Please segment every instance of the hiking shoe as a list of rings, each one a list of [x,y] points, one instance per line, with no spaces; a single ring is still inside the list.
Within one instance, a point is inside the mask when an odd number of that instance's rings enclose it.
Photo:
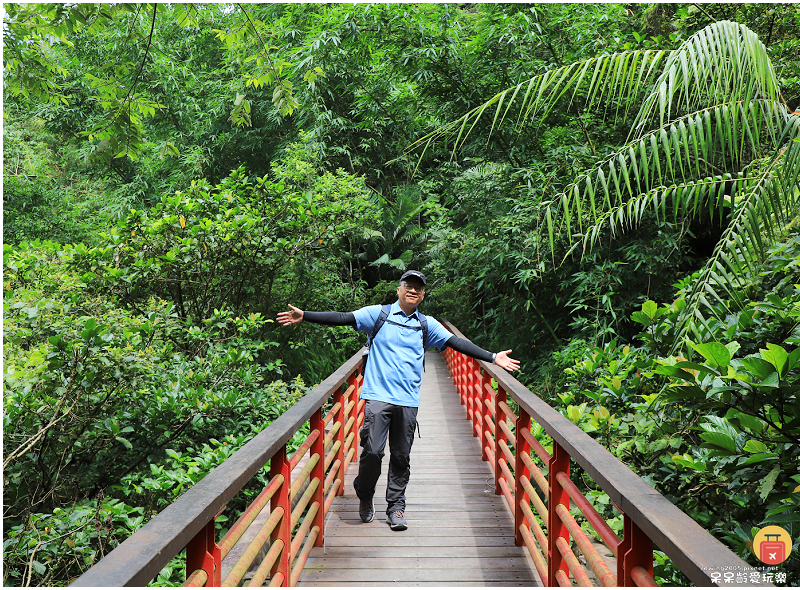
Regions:
[[[404,512],[401,510],[395,510],[395,511],[387,515],[387,522],[392,530],[399,531],[408,529],[408,524],[404,516]]]
[[[361,519],[364,523],[370,523],[374,518],[374,508],[372,500],[360,500],[359,511],[359,515]]]

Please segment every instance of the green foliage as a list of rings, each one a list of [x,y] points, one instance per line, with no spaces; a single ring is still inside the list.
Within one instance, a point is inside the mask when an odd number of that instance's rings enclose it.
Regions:
[[[229,67],[244,62],[252,62],[259,68],[247,76],[247,84],[273,86],[273,100],[282,115],[290,115],[297,104],[291,86],[281,71],[290,63],[272,56],[260,33],[265,24],[251,18],[243,6],[234,12],[211,6],[202,8],[189,5],[161,6],[157,4],[82,5],[29,4],[11,6],[4,13],[4,88],[14,96],[59,102],[68,106],[81,94],[100,108],[85,122],[81,134],[96,144],[95,156],[108,164],[114,159],[128,157],[137,159],[148,150],[147,120],[165,112],[175,120],[175,111],[170,103],[158,101],[160,88],[150,80],[152,73],[171,61],[169,53],[177,48],[168,38],[199,32],[215,33],[228,50],[224,60]],[[98,38],[106,43],[105,49],[114,49],[117,59],[95,64],[91,71],[82,71],[86,64],[82,62],[87,42],[92,45]],[[240,108],[251,104],[235,93],[230,119],[236,125],[244,115]],[[173,143],[164,145],[173,154],[180,153]],[[84,78],[79,85],[75,83],[75,70]],[[176,83],[175,69],[172,63],[172,86]],[[253,55],[241,55],[253,51],[250,46],[256,47]]]
[[[16,244],[37,239],[61,241],[92,241],[94,229],[89,220],[94,216],[104,217],[102,208],[90,195],[98,186],[79,177],[81,173],[72,165],[70,156],[59,148],[59,137],[45,129],[45,121],[40,118],[25,118],[18,109],[7,109],[3,127],[3,242]],[[65,184],[65,177],[69,177],[69,184]]]
[[[23,522],[4,531],[4,581],[7,585],[48,586],[75,578],[115,546],[141,527],[144,520],[142,507],[134,508],[112,498],[104,501],[86,500],[74,504],[66,509],[55,507],[51,513],[32,513]]]
[[[120,309],[108,298],[87,295],[86,284],[66,266],[76,249],[51,243],[24,244],[5,248],[4,351],[4,498],[6,531],[13,531],[28,552],[7,551],[6,580],[61,580],[76,575],[103,552],[125,538],[130,531],[105,535],[85,534],[70,553],[38,561],[30,553],[39,541],[38,532],[54,524],[30,525],[28,520],[60,520],[74,498],[113,497],[146,518],[170,502],[286,410],[306,389],[300,379],[288,385],[273,378],[283,363],[278,359],[253,361],[271,346],[256,336],[264,321],[256,314],[246,320],[219,313],[193,329],[186,329],[170,303],[152,298],[143,303],[141,312]],[[28,570],[16,560],[36,560],[46,571]],[[178,352],[171,340],[191,342],[192,352]],[[230,325],[234,336],[221,337],[223,327]],[[86,525],[85,519],[69,525],[76,530]]]
[[[371,239],[359,257],[368,261],[369,266],[374,266],[386,270],[380,276],[391,281],[408,268],[420,268],[424,264],[422,254],[426,233],[420,222],[423,214],[433,203],[415,202],[410,197],[400,192],[392,204],[381,197],[382,221],[380,229],[370,234]]]
[[[122,303],[136,308],[140,302],[154,296],[173,301],[179,318],[194,327],[223,309],[239,317],[259,311],[265,315],[273,311],[273,286],[282,269],[303,257],[326,254],[343,237],[360,231],[358,220],[367,209],[367,202],[357,179],[344,174],[325,174],[315,179],[312,187],[293,186],[280,177],[274,182],[266,178],[248,179],[243,169],[238,169],[214,188],[202,181],[193,182],[188,191],[164,196],[160,204],[147,211],[133,210],[126,219],[104,236],[107,244],[94,248],[76,246],[73,264],[84,272],[83,278],[95,289],[108,290]],[[213,327],[231,329],[235,326],[216,322]]]
[[[791,408],[779,416],[741,414],[769,425],[761,432],[729,407],[742,399],[792,398],[796,368],[774,378],[755,371],[796,349],[796,253],[791,244],[765,255],[796,214],[792,193],[764,189],[797,169],[780,123],[798,110],[798,12],[790,5],[404,4],[103,5],[13,4],[4,13],[4,243],[5,337],[4,531],[17,531],[5,555],[9,583],[64,584],[127,533],[82,538],[75,553],[48,561],[31,553],[39,542],[89,523],[89,512],[110,503],[143,522],[292,403],[305,387],[294,375],[317,383],[357,349],[363,341],[350,329],[305,325],[279,331],[270,319],[289,302],[302,308],[347,310],[393,300],[399,268],[423,265],[430,282],[424,312],[450,319],[481,347],[513,350],[524,361],[520,377],[695,517],[745,554],[754,514],[793,515],[791,499],[779,497],[788,479],[774,468],[792,457],[778,431],[795,429]],[[444,142],[431,143],[421,157],[402,154],[406,146],[462,116],[467,118],[456,159]],[[684,381],[655,370],[687,371],[696,396],[668,402]],[[714,51],[698,51],[709,34],[735,58],[716,62]],[[154,582],[174,585],[183,573],[177,557]],[[659,553],[656,571],[667,584],[683,583]],[[728,75],[753,56],[750,85]],[[600,494],[592,497],[616,527],[615,514]],[[701,377],[678,365],[689,360],[710,370]],[[523,99],[540,107],[538,116],[514,109]],[[691,347],[684,336],[688,316],[695,319]],[[643,329],[638,346],[619,346]],[[225,516],[235,519],[239,499]],[[542,93],[526,93],[531,80]]]
[[[711,217],[729,218],[723,235],[689,291],[680,329],[699,335],[695,311],[702,306],[713,310],[718,319],[732,310],[725,304],[718,313],[716,303],[728,299],[737,307],[746,271],[764,260],[766,249],[794,219],[800,190],[797,179],[800,166],[800,118],[782,102],[777,78],[766,48],[751,30],[737,22],[723,21],[709,25],[670,51],[635,50],[586,58],[539,74],[499,93],[461,117],[412,144],[407,150],[427,149],[437,141],[451,140],[454,151],[465,144],[479,121],[492,115],[490,133],[503,126],[520,132],[532,122],[546,119],[563,101],[580,101],[588,111],[613,105],[613,120],[628,120],[628,112],[635,113],[625,141],[572,179],[548,199],[538,233],[548,238],[553,264],[562,239],[572,244],[565,257],[580,246],[586,254],[605,235],[614,235],[641,225],[645,211],[652,211],[658,223],[670,219],[677,224],[706,212]]]
[[[797,468],[800,437],[800,403],[797,397],[800,386],[800,295],[797,270],[800,259],[800,239],[797,235],[771,249],[767,263],[759,268],[747,291],[749,296],[742,310],[723,321],[706,318],[711,329],[703,342],[687,341],[690,358],[657,355],[672,348],[684,299],[682,290],[674,304],[660,306],[649,300],[631,318],[647,328],[640,336],[643,346],[592,348],[569,369],[564,393],[559,393],[563,413],[587,432],[592,434],[641,476],[715,534],[727,540],[745,559],[756,562],[746,542],[752,542],[752,529],[774,523],[796,531],[800,518],[797,507],[800,496],[792,492],[800,478]]]
[[[258,309],[270,310],[272,281],[278,296],[298,287],[290,279],[329,268],[339,239],[365,227],[362,217],[369,207],[358,180],[341,174],[319,174],[297,159],[274,171],[285,178],[278,184],[264,178],[251,181],[239,169],[215,188],[197,181],[187,194],[168,195],[150,212],[134,211],[94,247],[37,242],[5,247],[4,492],[6,530],[20,530],[20,542],[30,546],[33,533],[24,524],[28,518],[44,518],[73,499],[110,494],[148,516],[169,503],[287,409],[306,389],[300,379],[289,385],[275,379],[283,366],[268,335],[271,322]],[[62,580],[98,556],[100,542],[91,537],[63,562],[38,561],[26,570],[11,557],[6,570],[14,581],[35,572],[34,580]],[[241,510],[250,494],[247,490],[230,511]],[[113,546],[125,536],[119,535],[108,541]],[[177,278],[186,282],[173,289]]]

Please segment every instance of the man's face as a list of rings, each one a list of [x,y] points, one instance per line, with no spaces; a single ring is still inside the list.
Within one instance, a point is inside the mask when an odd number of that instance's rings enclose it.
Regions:
[[[400,301],[410,307],[416,307],[421,303],[424,298],[425,292],[425,287],[423,283],[417,279],[410,277],[400,282],[397,290]]]

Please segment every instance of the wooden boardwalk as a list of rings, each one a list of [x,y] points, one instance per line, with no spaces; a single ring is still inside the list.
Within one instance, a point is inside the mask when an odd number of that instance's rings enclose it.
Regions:
[[[392,531],[385,522],[386,471],[388,467],[388,443],[381,477],[375,495],[375,521],[363,524],[358,515],[358,500],[352,486],[359,465],[354,462],[346,474],[345,493],[334,501],[326,523],[325,546],[313,548],[297,586],[542,586],[531,560],[523,549],[514,545],[513,521],[502,497],[494,494],[493,471],[482,461],[478,439],[471,436],[469,422],[459,401],[443,357],[437,353],[427,353],[421,392],[421,405],[418,417],[421,435],[416,437],[411,454],[411,477],[407,492],[406,518],[410,527],[405,531]]]

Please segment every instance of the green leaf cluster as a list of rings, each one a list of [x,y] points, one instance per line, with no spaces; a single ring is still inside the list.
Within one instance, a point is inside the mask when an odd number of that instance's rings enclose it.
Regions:
[[[672,305],[660,305],[648,300],[631,318],[645,328],[639,346],[590,348],[567,371],[568,376],[563,393],[559,394],[562,413],[601,442],[652,485],[715,534],[727,540],[745,559],[758,564],[748,546],[756,529],[774,523],[795,532],[800,524],[800,495],[793,491],[800,482],[798,470],[800,442],[800,293],[797,270],[800,259],[800,239],[795,235],[770,250],[767,263],[761,266],[749,286],[743,308],[721,321],[706,317],[709,329],[700,343],[686,339],[686,356],[667,355],[680,331],[680,311],[685,304],[682,290]]]

